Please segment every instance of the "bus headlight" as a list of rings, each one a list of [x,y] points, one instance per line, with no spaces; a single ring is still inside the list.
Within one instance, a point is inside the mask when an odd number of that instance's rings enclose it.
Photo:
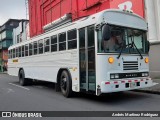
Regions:
[[[145,72],[147,73],[142,73],[142,77],[148,77],[149,75],[149,73]]]
[[[110,76],[111,79],[114,79],[115,77],[114,73],[113,75],[112,73]]]
[[[110,78],[113,79],[118,79],[119,78],[119,74],[110,74]]]
[[[119,78],[119,74],[115,74],[115,78],[118,79]]]

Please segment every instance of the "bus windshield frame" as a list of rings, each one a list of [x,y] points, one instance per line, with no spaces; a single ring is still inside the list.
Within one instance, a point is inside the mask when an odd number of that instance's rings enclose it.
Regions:
[[[147,33],[148,32],[144,30],[140,30],[132,28],[120,27],[122,26],[109,25],[110,27],[110,32],[111,36],[109,40],[103,40],[102,35],[102,29],[98,31],[98,53],[119,53],[121,52],[125,54],[139,54],[139,51],[142,54],[148,54]]]

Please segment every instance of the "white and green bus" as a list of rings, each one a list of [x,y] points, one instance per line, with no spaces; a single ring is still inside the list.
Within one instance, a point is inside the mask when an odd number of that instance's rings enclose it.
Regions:
[[[148,54],[149,50],[149,43],[147,40],[147,24],[144,19],[133,13],[128,12],[119,10],[106,10],[90,16],[88,16],[76,21],[67,23],[48,31],[25,42],[14,45],[9,48],[8,73],[10,75],[19,77],[19,81],[22,86],[31,84],[34,80],[38,80],[52,82],[56,84],[56,89],[61,91],[64,96],[69,97],[72,95],[72,92],[84,92],[93,94],[100,95],[104,93],[108,93],[131,90],[149,87],[155,85],[149,76],[149,58]]]

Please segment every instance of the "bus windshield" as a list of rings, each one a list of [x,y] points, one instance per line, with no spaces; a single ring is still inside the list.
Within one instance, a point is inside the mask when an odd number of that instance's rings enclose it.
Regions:
[[[133,54],[146,54],[148,53],[147,49],[148,47],[147,40],[146,31],[139,30],[135,29],[128,28],[116,26],[110,26],[111,34],[111,36],[109,40],[103,40],[102,35],[102,31],[98,31],[98,52],[101,53],[120,53],[120,52],[124,53]]]

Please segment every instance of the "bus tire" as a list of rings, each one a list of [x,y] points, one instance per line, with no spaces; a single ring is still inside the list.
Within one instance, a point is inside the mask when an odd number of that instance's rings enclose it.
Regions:
[[[71,97],[72,95],[72,82],[71,77],[67,71],[65,70],[64,70],[61,75],[60,80],[60,88],[63,95],[67,98]]]
[[[19,82],[21,86],[26,86],[28,83],[27,79],[25,78],[25,74],[23,69],[22,68],[19,72]]]

